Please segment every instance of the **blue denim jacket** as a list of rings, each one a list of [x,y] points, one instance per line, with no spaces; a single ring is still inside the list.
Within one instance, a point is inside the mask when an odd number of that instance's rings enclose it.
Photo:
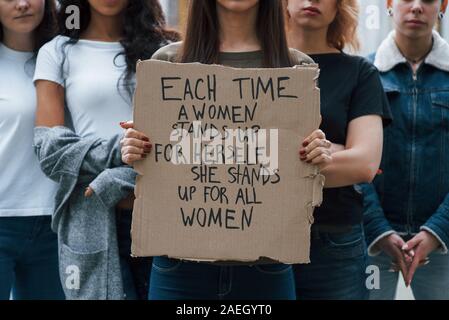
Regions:
[[[393,117],[393,123],[384,130],[384,150],[381,165],[382,173],[376,177],[373,183],[360,186],[364,194],[364,222],[369,252],[372,256],[377,254],[373,249],[374,244],[383,237],[396,232],[401,235],[413,235],[422,230],[426,230],[434,235],[440,241],[442,250],[446,254],[449,241],[449,45],[434,31],[434,44],[432,50],[415,74],[397,47],[394,41],[394,33],[390,34],[371,58],[380,72],[383,85],[388,97]]]

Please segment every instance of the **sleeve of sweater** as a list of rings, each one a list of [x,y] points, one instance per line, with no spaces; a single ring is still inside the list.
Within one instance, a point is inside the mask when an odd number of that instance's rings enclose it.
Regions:
[[[121,135],[117,135],[108,140],[104,140],[91,138],[82,138],[66,127],[56,127],[52,128],[42,127],[36,127],[34,131],[34,148],[42,169],[45,174],[51,179],[58,182],[62,174],[69,174],[92,180],[105,170],[111,168],[123,166],[121,159],[120,145]]]
[[[114,207],[121,199],[123,199],[133,192],[135,184],[136,172],[131,167],[125,166],[103,170],[89,185],[105,207],[109,209]]]

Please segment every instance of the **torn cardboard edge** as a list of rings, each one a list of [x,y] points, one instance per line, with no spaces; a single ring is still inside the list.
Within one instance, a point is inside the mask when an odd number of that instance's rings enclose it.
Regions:
[[[307,230],[304,230],[304,234],[310,238],[310,229],[313,222],[313,208],[320,205],[322,202],[322,188],[324,185],[324,177],[317,170],[315,173],[302,178],[305,179],[313,179],[312,198],[311,202],[307,204],[308,213],[307,217],[308,219]],[[275,257],[254,256],[247,259],[239,258],[238,262],[227,260],[201,258],[199,253],[195,258],[176,255],[165,255],[172,258],[188,261],[212,263],[235,264],[258,264],[262,261],[266,260],[273,261],[270,263],[280,263],[279,259]],[[306,65],[299,65],[289,68],[285,68],[273,69],[275,70],[284,69],[289,70],[294,69],[309,70],[311,69],[316,70],[316,74],[313,80],[315,84],[314,90],[318,91],[317,82],[319,75],[319,69],[317,64],[308,64]],[[215,67],[220,69],[250,72],[270,71],[270,69],[262,68],[243,68],[245,69],[229,67],[219,65],[208,65],[208,67]],[[142,190],[136,187],[135,192],[136,196],[135,205],[135,211],[138,211],[142,216],[143,212],[136,204],[143,204]],[[157,61],[153,60],[152,63],[164,64],[172,66],[175,65],[186,66],[205,66],[199,63],[190,63],[186,64],[182,63],[174,63],[162,61]],[[138,253],[144,251],[142,247],[136,247],[137,244],[133,241],[134,243],[132,256],[149,256]],[[291,264],[299,263],[296,261],[289,261],[283,258],[282,263]],[[137,169],[139,179],[143,178],[144,176],[143,172]],[[140,85],[137,81],[136,92],[140,89]],[[141,224],[139,233],[142,234],[143,223]],[[140,66],[143,61],[138,61],[138,72]]]
[[[136,65],[136,70],[140,70],[139,69],[141,63],[146,63],[149,61],[157,63],[169,65],[192,66],[206,66],[223,68],[227,70],[242,71],[248,71],[273,70],[278,70],[301,69],[317,69],[317,74],[314,80],[318,80],[320,71],[318,63],[307,63],[295,65],[291,67],[269,68],[239,68],[230,66],[226,66],[218,64],[207,64],[207,65],[197,62],[192,62],[184,63],[164,61],[160,60],[150,59],[144,60],[138,59]]]

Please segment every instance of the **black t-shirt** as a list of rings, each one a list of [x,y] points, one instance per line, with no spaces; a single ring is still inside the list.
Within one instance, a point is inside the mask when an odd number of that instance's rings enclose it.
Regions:
[[[386,96],[383,89],[377,69],[368,61],[361,57],[348,55],[344,53],[309,55],[320,67],[319,85],[321,92],[321,107],[322,123],[320,128],[325,132],[327,139],[334,143],[345,145],[346,141],[349,122],[358,117],[369,115],[381,115],[386,126],[391,120],[391,114]],[[322,206],[315,209],[315,223],[322,225],[353,225],[361,223],[363,218],[363,198],[352,186],[338,188],[324,189]]]

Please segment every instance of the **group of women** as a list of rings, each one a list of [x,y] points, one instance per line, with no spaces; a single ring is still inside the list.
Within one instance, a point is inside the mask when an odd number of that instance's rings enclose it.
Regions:
[[[167,28],[161,6],[157,0],[60,0],[58,7],[54,0],[0,0],[0,230],[0,299],[170,299],[393,299],[400,272],[418,299],[449,299],[449,258],[446,254],[449,240],[449,44],[433,29],[445,12],[448,0],[387,0],[386,7],[395,28],[375,53],[366,59],[349,53],[357,51],[358,1],[351,0],[191,0],[184,38]],[[130,234],[133,200],[133,176],[128,166],[145,159],[151,151],[151,132],[136,132],[131,121],[136,61],[150,58],[180,63],[197,62],[244,68],[277,68],[312,63],[319,64],[322,120],[320,128],[298,143],[298,160],[318,166],[326,179],[322,205],[315,210],[311,236],[310,265],[226,265],[190,262],[162,257],[139,259],[130,257]],[[366,284],[368,265],[377,265],[380,271],[380,286],[371,291]],[[69,6],[79,7],[80,28],[72,28],[67,22]]]

